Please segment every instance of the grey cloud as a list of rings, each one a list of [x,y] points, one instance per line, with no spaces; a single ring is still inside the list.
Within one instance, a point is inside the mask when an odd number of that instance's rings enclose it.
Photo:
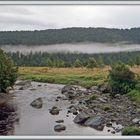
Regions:
[[[71,5],[65,6],[49,6],[45,5],[43,6],[10,6],[0,7],[0,25],[1,29],[0,30],[37,30],[50,28],[54,28],[77,27],[108,27],[121,28],[125,28],[138,27],[140,24],[140,6],[103,6],[99,5],[97,6],[93,5],[79,6],[69,6]]]

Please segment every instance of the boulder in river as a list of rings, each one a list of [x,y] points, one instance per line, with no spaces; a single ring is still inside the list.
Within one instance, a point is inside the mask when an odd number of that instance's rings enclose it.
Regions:
[[[79,114],[74,118],[73,122],[74,120],[74,123],[81,124],[81,125],[85,123],[85,121],[90,117],[85,114]]]
[[[30,105],[35,108],[39,109],[42,108],[43,104],[43,102],[42,98],[38,98],[34,100]]]
[[[58,132],[60,132],[66,130],[66,126],[61,124],[54,126],[54,130]]]
[[[89,126],[98,130],[103,130],[104,126],[104,118],[100,116],[94,117],[94,116],[89,118],[85,121],[84,125]]]
[[[50,108],[50,113],[53,115],[58,115],[60,110],[58,107],[54,106],[53,106],[51,110]]]

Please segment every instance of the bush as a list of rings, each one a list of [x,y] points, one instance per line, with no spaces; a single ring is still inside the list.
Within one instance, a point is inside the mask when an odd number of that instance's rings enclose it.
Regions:
[[[140,135],[140,128],[132,126],[131,127],[127,127],[122,130],[122,135]]]
[[[103,108],[104,111],[110,111],[112,109],[111,105],[105,105]]]
[[[125,64],[121,63],[116,63],[118,64],[113,65],[111,70],[110,71],[108,78],[108,85],[111,92],[111,93],[122,94],[128,93],[130,90],[135,88],[136,82],[135,74],[131,71],[130,70]]]
[[[128,94],[131,98],[133,100],[139,103],[140,103],[140,91],[139,91],[135,89],[133,90],[131,90]]]
[[[13,63],[11,59],[8,57],[7,57],[5,53],[0,49],[0,92],[6,92],[7,87],[9,87],[13,86],[15,81],[16,81],[17,75],[17,68],[15,68]]]

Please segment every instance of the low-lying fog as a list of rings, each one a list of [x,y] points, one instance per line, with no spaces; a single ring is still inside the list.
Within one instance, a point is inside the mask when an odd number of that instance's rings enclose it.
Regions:
[[[63,44],[49,45],[33,46],[25,46],[21,45],[17,46],[1,46],[1,48],[7,52],[16,52],[18,51],[23,53],[26,54],[30,52],[46,52],[50,53],[57,52],[68,52],[75,53],[73,52],[86,53],[103,53],[114,52],[131,51],[140,51],[140,45],[138,44],[133,44],[129,45],[123,44],[109,44],[93,43],[88,43],[84,44],[84,43],[82,44]]]

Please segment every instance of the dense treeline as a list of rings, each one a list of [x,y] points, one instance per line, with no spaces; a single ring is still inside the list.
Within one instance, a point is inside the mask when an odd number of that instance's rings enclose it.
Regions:
[[[0,32],[0,45],[20,45],[18,44],[27,45],[46,45],[51,44],[70,43],[87,42],[91,42],[110,43],[122,42],[135,43],[140,44],[140,28],[124,29],[117,29],[99,28],[67,28],[63,29],[51,29],[39,31],[10,31]]]
[[[116,62],[118,62],[120,61],[124,63],[132,66],[135,65],[140,65],[140,52],[127,52],[111,53],[95,54],[77,53],[49,53],[45,52],[43,53],[39,52],[33,53],[32,52],[26,55],[25,55],[21,53],[18,52],[14,53],[8,53],[9,56],[11,56],[15,63],[19,66],[40,66],[59,67],[82,67],[82,66],[91,68],[94,67],[102,67],[105,65],[110,65]]]

